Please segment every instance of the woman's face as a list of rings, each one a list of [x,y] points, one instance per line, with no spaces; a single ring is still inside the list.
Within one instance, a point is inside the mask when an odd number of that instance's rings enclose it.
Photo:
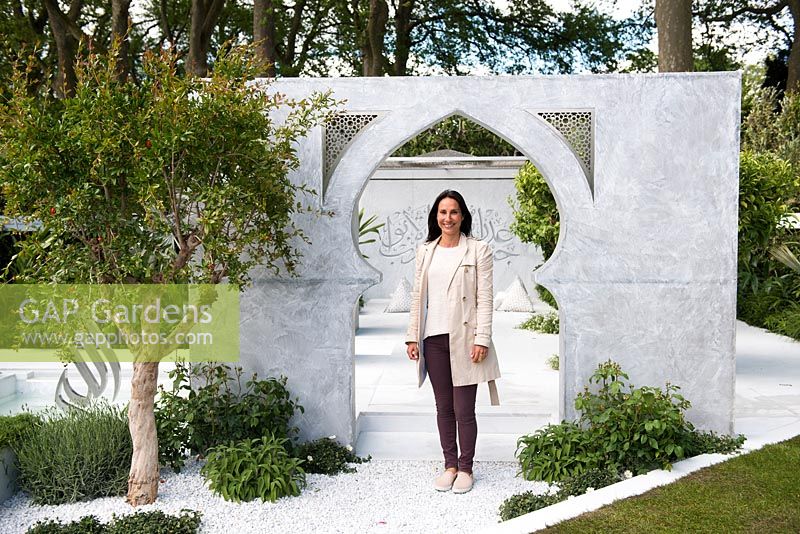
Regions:
[[[440,201],[437,210],[437,221],[443,235],[453,238],[459,236],[460,232],[461,223],[463,219],[463,215],[458,202],[454,199],[446,197]]]

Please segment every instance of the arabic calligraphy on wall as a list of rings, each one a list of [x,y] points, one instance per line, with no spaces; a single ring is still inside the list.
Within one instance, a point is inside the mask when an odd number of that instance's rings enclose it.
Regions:
[[[384,226],[380,229],[379,254],[384,257],[400,261],[401,265],[414,261],[416,247],[423,242],[427,235],[427,219],[429,206],[422,206],[410,207],[394,212],[384,219]],[[477,238],[492,245],[494,252],[494,259],[500,261],[519,255],[518,242],[513,234],[508,229],[509,223],[497,210],[468,206],[473,218],[472,235]]]

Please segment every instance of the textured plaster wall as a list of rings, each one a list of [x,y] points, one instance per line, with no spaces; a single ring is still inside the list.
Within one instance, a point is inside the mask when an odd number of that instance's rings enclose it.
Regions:
[[[552,290],[560,304],[561,336],[561,416],[574,417],[571,401],[599,361],[612,358],[621,363],[636,385],[677,383],[693,404],[689,417],[700,427],[727,432],[732,430],[735,369],[734,351],[740,78],[737,73],[711,74],[615,75],[536,77],[299,79],[281,80],[270,88],[300,98],[312,91],[332,89],[336,98],[345,98],[347,111],[374,111],[380,114],[354,141],[334,171],[321,206],[334,212],[332,217],[301,220],[314,244],[303,247],[305,256],[299,279],[280,279],[258,272],[254,287],[242,295],[242,365],[263,374],[284,374],[307,410],[298,422],[305,437],[335,434],[344,440],[354,440],[353,308],[360,293],[378,282],[381,276],[358,255],[354,232],[358,200],[371,174],[394,149],[430,125],[455,112],[465,115],[515,144],[544,174],[557,200],[562,223],[560,241],[554,256],[536,272],[537,281]],[[561,136],[534,115],[536,111],[591,109],[595,116],[593,193],[578,161]],[[293,177],[322,191],[322,129],[317,129],[299,147],[302,164]]]

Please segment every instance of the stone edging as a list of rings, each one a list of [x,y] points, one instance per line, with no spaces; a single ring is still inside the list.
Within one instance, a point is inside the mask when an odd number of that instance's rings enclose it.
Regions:
[[[726,461],[739,455],[705,454],[674,463],[672,471],[656,470],[617,483],[580,496],[575,497],[507,521],[491,525],[485,525],[474,532],[505,534],[525,534],[537,531],[560,522],[600,508],[618,500],[642,494],[656,487],[671,483],[697,470]],[[770,444],[777,443],[800,435],[800,420],[762,435],[747,439],[740,454],[747,454]]]

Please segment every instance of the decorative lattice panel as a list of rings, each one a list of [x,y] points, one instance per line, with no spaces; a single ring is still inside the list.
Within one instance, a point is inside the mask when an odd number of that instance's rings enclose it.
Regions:
[[[339,114],[326,124],[325,128],[324,149],[324,175],[326,183],[330,177],[340,157],[346,148],[361,130],[379,116],[376,114],[356,113],[344,112]]]
[[[593,117],[591,111],[549,111],[547,112],[537,112],[538,116],[550,124],[564,137],[583,164],[588,175],[591,176],[593,167]]]

